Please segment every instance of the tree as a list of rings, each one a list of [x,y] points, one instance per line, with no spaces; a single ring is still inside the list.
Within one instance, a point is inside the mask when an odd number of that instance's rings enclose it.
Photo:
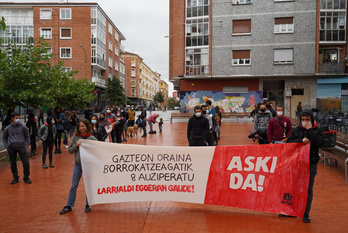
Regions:
[[[122,105],[126,104],[129,100],[125,94],[125,92],[123,86],[122,86],[120,81],[114,74],[113,77],[107,79],[107,83],[105,93],[103,96],[103,98],[108,100],[111,105]]]
[[[49,107],[62,106],[84,106],[86,102],[90,102],[94,97],[93,92],[95,85],[90,83],[86,80],[80,80],[70,79],[73,75],[77,74],[77,71],[72,71],[66,72],[63,66],[63,62],[59,62],[55,65],[51,65],[49,60],[52,55],[48,54],[48,48],[52,46],[44,41],[42,37],[36,43],[33,38],[29,39],[24,49],[10,41],[5,49],[0,51],[0,97],[1,101],[4,105],[13,109],[17,106],[24,106],[28,105],[35,108],[41,105]]]
[[[174,98],[168,98],[168,109],[172,109],[177,106],[180,106],[180,101],[178,101]]]
[[[164,101],[164,97],[161,91],[158,91],[155,95],[153,99],[157,105],[157,103],[163,103]]]

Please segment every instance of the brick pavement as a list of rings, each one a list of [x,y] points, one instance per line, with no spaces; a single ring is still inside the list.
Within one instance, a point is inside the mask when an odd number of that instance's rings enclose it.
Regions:
[[[76,205],[72,212],[61,216],[58,213],[66,203],[71,182],[73,163],[73,155],[68,154],[65,148],[63,154],[54,155],[53,161],[55,168],[41,169],[41,148],[38,155],[30,160],[32,185],[25,184],[21,179],[17,185],[11,185],[12,176],[10,170],[9,164],[1,164],[0,169],[0,200],[1,204],[0,219],[0,232],[145,232],[149,233],[158,232],[310,232],[346,232],[348,228],[347,216],[348,208],[348,187],[341,169],[337,169],[333,167],[325,167],[319,163],[318,174],[315,182],[313,207],[311,213],[311,224],[305,224],[299,218],[279,218],[276,214],[226,207],[174,202],[131,202],[111,204],[105,204],[92,206],[92,212],[84,214],[85,194],[83,182],[81,181],[77,193]],[[129,139],[128,143],[148,145],[177,146],[187,146],[186,133],[186,123],[164,123],[163,134],[150,135],[146,138],[137,137]],[[254,144],[248,137],[248,129],[252,129],[252,123],[223,123],[221,141],[220,145],[231,145]],[[22,178],[22,165],[18,161],[19,173]]]

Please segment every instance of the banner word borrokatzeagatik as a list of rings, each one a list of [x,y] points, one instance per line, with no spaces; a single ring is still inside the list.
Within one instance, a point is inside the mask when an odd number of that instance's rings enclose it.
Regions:
[[[106,203],[137,201],[173,201],[228,206],[303,217],[306,204],[309,178],[309,145],[298,143],[267,145],[224,146],[212,147],[166,147],[119,144],[109,143],[87,140],[82,140],[80,151],[86,192],[90,205]]]

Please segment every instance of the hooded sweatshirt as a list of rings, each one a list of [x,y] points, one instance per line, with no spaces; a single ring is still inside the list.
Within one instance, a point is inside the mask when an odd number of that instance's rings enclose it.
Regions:
[[[7,126],[3,134],[3,143],[5,148],[11,147],[14,148],[26,147],[29,146],[30,142],[30,137],[28,128],[21,122],[15,125],[12,123],[8,126]]]
[[[319,152],[319,148],[323,145],[325,140],[325,136],[322,130],[320,129],[319,128],[317,123],[314,119],[313,113],[309,110],[305,108],[300,115],[300,120],[304,113],[306,113],[310,115],[312,124],[312,128],[308,129],[308,130],[303,126],[301,122],[300,122],[299,126],[298,126],[292,130],[290,135],[287,141],[287,143],[301,143],[303,142],[303,138],[308,138],[311,144],[310,147],[310,164],[316,164],[319,162],[320,158],[318,152]]]

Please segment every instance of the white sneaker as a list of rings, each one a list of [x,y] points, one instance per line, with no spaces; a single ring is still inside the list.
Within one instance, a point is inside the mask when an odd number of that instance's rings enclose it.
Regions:
[[[64,148],[68,149],[69,146],[67,145],[65,145]]]

